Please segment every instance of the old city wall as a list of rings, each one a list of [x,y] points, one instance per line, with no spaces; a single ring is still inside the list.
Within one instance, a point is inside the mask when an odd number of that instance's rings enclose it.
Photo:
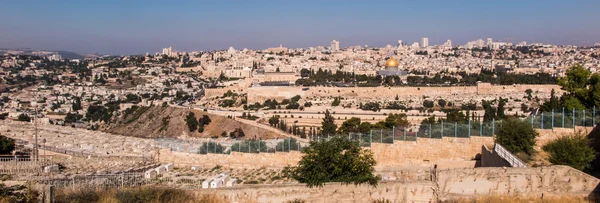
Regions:
[[[560,93],[560,87],[557,85],[521,85],[499,86],[483,83],[476,86],[435,87],[310,87],[304,91],[302,87],[256,87],[248,88],[248,102],[252,103],[257,102],[262,102],[267,99],[275,99],[280,100],[292,97],[299,94],[303,97],[335,97],[340,96],[346,98],[369,99],[394,99],[397,94],[400,97],[405,97],[424,96],[433,97],[455,95],[494,95],[519,94],[524,94],[525,90],[530,89],[534,92],[541,92],[548,93],[553,89]]]
[[[484,195],[503,195],[537,197],[568,196],[587,196],[594,191],[600,182],[597,178],[593,177],[582,172],[567,166],[551,166],[549,167],[525,168],[481,168],[465,169],[441,170],[437,172],[437,184],[439,188],[439,199],[442,200],[455,197],[472,197]]]
[[[302,184],[286,185],[272,185],[248,186],[233,188],[194,190],[198,194],[213,194],[226,198],[231,202],[255,202],[276,203],[299,199],[308,202],[372,202],[373,200],[382,199],[392,200],[392,202],[435,202],[435,186],[434,182],[424,181],[418,182],[380,182],[377,187],[373,187],[365,185],[353,186],[355,185],[342,185],[338,183],[330,183],[321,188],[309,188]]]
[[[433,181],[389,181],[379,182],[377,188],[365,185],[342,185],[338,183],[330,183],[321,188],[309,188],[302,184],[282,185],[263,185],[201,190],[194,190],[198,194],[213,194],[226,198],[232,202],[283,202],[298,199],[308,202],[369,202],[379,199],[385,199],[394,202],[434,202],[448,200],[455,198],[471,198],[490,195],[530,197],[540,198],[545,197],[584,197],[593,194],[600,181],[596,178],[582,172],[566,166],[549,166],[551,167],[528,168],[486,168],[438,170]]]

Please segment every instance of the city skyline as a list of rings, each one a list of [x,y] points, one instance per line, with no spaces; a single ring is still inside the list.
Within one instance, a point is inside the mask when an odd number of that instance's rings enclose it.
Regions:
[[[539,1],[518,2],[514,1],[492,2],[463,1],[461,5],[451,2],[439,1],[417,2],[400,2],[382,1],[366,3],[357,1],[331,2],[306,1],[302,2],[258,2],[224,1],[204,3],[188,2],[139,1],[117,2],[110,1],[96,2],[71,2],[66,6],[52,1],[16,2],[5,2],[0,10],[0,18],[7,19],[0,24],[4,28],[0,40],[0,48],[25,48],[74,51],[79,53],[132,54],[155,53],[166,47],[173,47],[181,51],[212,50],[223,50],[229,47],[259,49],[283,45],[290,48],[301,48],[321,46],[329,47],[332,40],[338,40],[341,48],[356,45],[375,47],[382,47],[388,44],[395,45],[399,39],[408,44],[420,42],[421,38],[429,38],[429,45],[440,45],[450,39],[456,45],[462,45],[469,41],[490,38],[500,42],[509,37],[513,44],[521,41],[576,45],[591,45],[599,41],[600,31],[593,20],[600,17],[593,9],[599,7],[600,3],[586,0],[577,2]]]

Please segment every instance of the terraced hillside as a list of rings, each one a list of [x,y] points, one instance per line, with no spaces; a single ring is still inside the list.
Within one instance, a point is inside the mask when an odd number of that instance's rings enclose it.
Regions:
[[[150,107],[133,107],[123,111],[119,117],[104,125],[101,129],[103,131],[128,136],[147,138],[172,137],[199,137],[226,138],[222,136],[223,132],[228,135],[237,128],[242,128],[245,136],[240,139],[249,139],[260,138],[265,139],[281,137],[281,136],[271,131],[266,130],[259,127],[248,125],[226,117],[211,114],[199,110],[170,107],[152,106]],[[186,117],[190,112],[194,112],[197,120],[206,115],[211,119],[210,123],[204,127],[204,131],[200,132],[196,130],[192,132],[188,129],[186,122]]]

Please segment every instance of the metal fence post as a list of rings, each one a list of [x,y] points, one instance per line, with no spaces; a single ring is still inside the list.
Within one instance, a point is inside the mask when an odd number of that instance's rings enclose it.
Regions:
[[[429,124],[429,138],[433,137],[432,136],[432,131],[431,124]]]
[[[532,114],[531,119],[531,125],[533,129],[534,126],[534,120],[535,114]]]
[[[217,153],[216,150],[217,143],[215,142],[213,143],[214,147],[213,146],[214,150],[215,155]]]
[[[541,121],[540,125],[541,129],[544,129],[544,115],[542,111],[541,116]]]
[[[585,115],[585,110],[586,109],[582,110],[582,119],[583,125],[585,128],[586,124]]]
[[[394,143],[395,137],[395,126],[393,126],[392,133],[392,145]]]
[[[572,121],[572,127],[575,128],[575,121],[576,119],[575,108],[573,108]]]
[[[443,136],[444,132],[444,123],[442,119],[441,122],[441,135],[440,133],[441,137],[439,138],[443,138],[444,134]]]
[[[457,122],[455,122],[454,135],[455,139],[457,136]]]
[[[380,129],[380,143],[383,143],[382,137],[383,135],[383,129]]]
[[[593,106],[592,121],[592,126],[595,126],[596,122],[595,124],[595,114],[596,110],[595,106]]]
[[[371,147],[372,143],[372,129],[371,131],[370,135],[369,139],[370,137],[369,147]]]
[[[491,134],[492,138],[495,134],[495,118],[493,118],[492,125],[492,136]]]
[[[259,154],[261,151],[260,142],[259,140],[258,149]]]
[[[565,109],[563,106],[562,111],[562,128],[566,127],[564,126],[565,122],[564,124],[565,113]]]
[[[551,117],[552,122],[551,120],[552,125],[553,126],[551,126],[553,130],[554,128],[554,109],[552,109],[552,119]]]
[[[291,151],[291,138],[288,138],[288,152]]]
[[[480,121],[480,138],[482,135],[483,137],[482,132],[483,121]]]
[[[404,127],[403,132],[403,140],[406,141],[406,127]]]
[[[471,121],[469,118],[468,123],[468,138],[470,138],[471,126]]]

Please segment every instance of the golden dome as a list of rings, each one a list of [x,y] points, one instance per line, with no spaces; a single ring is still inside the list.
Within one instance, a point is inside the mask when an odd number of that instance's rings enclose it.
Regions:
[[[385,66],[386,67],[398,67],[399,65],[399,64],[394,58],[390,58],[386,61]]]

